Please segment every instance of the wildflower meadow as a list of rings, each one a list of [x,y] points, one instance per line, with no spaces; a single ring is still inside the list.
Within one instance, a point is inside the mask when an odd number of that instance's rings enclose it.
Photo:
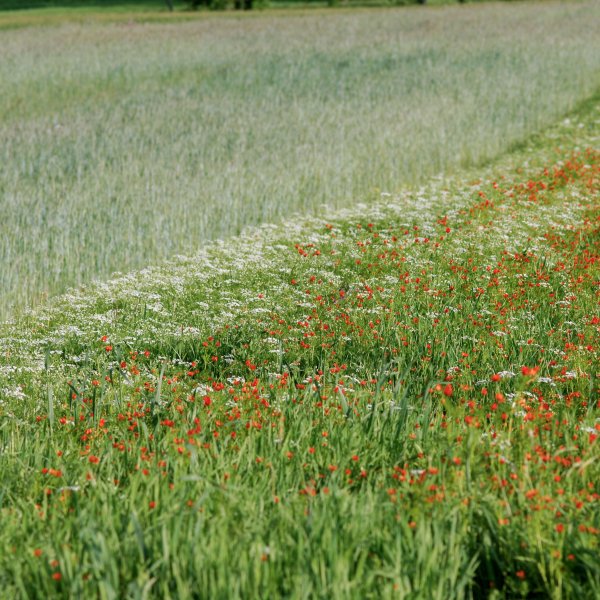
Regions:
[[[158,598],[489,599],[535,598],[591,600],[600,597],[600,101],[597,94],[584,99],[565,116],[486,163],[473,163],[407,188],[308,215],[243,228],[239,236],[202,242],[195,252],[78,287],[19,314],[0,325],[0,598]]]

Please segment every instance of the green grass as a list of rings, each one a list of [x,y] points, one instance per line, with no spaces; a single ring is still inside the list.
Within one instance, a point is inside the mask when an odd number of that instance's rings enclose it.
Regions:
[[[206,17],[162,24],[98,13],[56,26],[45,12],[25,16],[45,26],[1,31],[0,82],[0,316],[50,295],[50,300],[0,325],[0,598],[385,598],[418,599],[507,598],[594,599],[600,596],[600,372],[600,319],[597,284],[600,279],[600,109],[597,41],[587,25],[598,10],[595,3],[467,6],[452,8]],[[89,284],[63,295],[53,295],[82,281]]]
[[[10,11],[38,9],[64,9],[66,13],[71,9],[110,10],[126,10],[130,11],[141,10],[146,11],[167,10],[168,6],[164,0],[0,0],[0,11]],[[174,1],[173,3],[175,8],[181,9],[186,7],[186,2]]]
[[[51,10],[60,11],[66,19],[82,10],[100,13],[109,11],[114,12],[145,12],[168,11],[168,4],[166,0],[0,0],[0,11],[40,11]],[[337,8],[355,6],[383,6],[417,4],[416,0],[409,1],[375,0],[343,0],[331,3],[326,0],[272,0],[264,2],[256,2],[253,8],[260,10],[270,7],[284,8],[306,8],[325,7],[334,4]],[[183,0],[173,0],[173,11],[184,11],[191,12],[190,2]],[[428,4],[434,5],[455,3],[459,0],[429,0]],[[230,2],[230,7],[234,4]]]
[[[322,214],[324,205],[339,208],[425,182],[430,176],[485,162],[568,111],[599,87],[598,40],[589,24],[598,13],[597,2],[561,4],[494,4],[448,7],[277,14],[196,18],[177,23],[103,22],[87,21],[1,31],[0,162],[0,315],[6,318],[13,312],[77,285],[194,251],[208,240],[239,234],[247,226],[289,218],[294,214]]]
[[[377,8],[382,9],[401,6],[406,6],[410,3],[381,0],[345,0],[332,6],[328,0],[257,0],[252,11],[232,12],[233,2],[229,2],[225,9],[216,11],[205,6],[192,11],[186,2],[174,0],[173,11],[169,11],[166,2],[159,0],[131,0],[127,1],[109,0],[93,0],[89,2],[82,0],[63,1],[39,0],[23,3],[18,0],[0,0],[0,30],[17,29],[28,27],[53,26],[69,23],[172,23],[218,17],[250,18],[254,16],[268,14],[272,16],[290,16],[308,13],[313,15],[335,11],[356,10]],[[429,0],[428,7],[457,4],[459,0]]]
[[[338,212],[248,230],[245,236],[206,245],[195,255],[90,286],[54,300],[1,330],[0,358],[0,596],[8,598],[485,598],[593,599],[599,596],[600,468],[598,261],[600,254],[600,105],[597,99],[489,167]]]

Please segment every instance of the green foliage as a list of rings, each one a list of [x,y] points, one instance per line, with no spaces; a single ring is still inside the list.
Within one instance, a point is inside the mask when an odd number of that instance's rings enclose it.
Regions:
[[[75,9],[106,10],[115,9],[120,11],[127,10],[159,10],[170,9],[171,2],[176,10],[197,10],[201,8],[211,8],[220,10],[228,8],[248,10],[255,8],[264,8],[270,3],[265,0],[244,0],[227,2],[223,0],[0,0],[0,11],[10,11],[30,9]],[[317,0],[271,0],[272,5],[278,8],[293,6],[311,7],[334,6],[387,6],[391,5],[400,6],[431,4],[435,5],[461,3],[466,0]],[[487,2],[490,0],[468,0],[472,2]]]
[[[232,8],[236,10],[251,10],[254,8],[265,8],[268,2],[259,0],[257,3],[255,0],[190,0],[189,5],[192,10],[196,10],[203,7],[213,10],[224,10]]]
[[[17,10],[47,8],[69,8],[112,9],[117,8],[119,9],[128,8],[134,9],[141,8],[158,10],[168,8],[168,0],[0,0],[0,11],[7,10]],[[174,6],[184,6],[184,0],[173,0]]]

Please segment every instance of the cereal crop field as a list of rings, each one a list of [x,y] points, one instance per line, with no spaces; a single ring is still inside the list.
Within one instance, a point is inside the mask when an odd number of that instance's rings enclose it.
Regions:
[[[0,30],[0,319],[78,285],[196,251],[204,242],[241,233],[245,227],[348,206],[421,184],[430,177],[488,161],[572,109],[598,88],[600,41],[590,22],[600,19],[598,2],[527,4],[523,3],[368,10],[211,16],[175,23],[149,23],[132,18],[105,23],[106,14],[63,24]]]

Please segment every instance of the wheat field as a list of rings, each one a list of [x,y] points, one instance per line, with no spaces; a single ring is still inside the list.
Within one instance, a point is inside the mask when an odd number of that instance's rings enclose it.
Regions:
[[[485,162],[565,113],[591,94],[600,82],[599,41],[589,23],[600,16],[597,2],[496,4],[398,9],[301,12],[284,16],[267,12],[248,16],[214,16],[177,23],[95,22],[92,17],[81,22],[0,31],[0,319],[81,283],[159,262],[176,254],[190,254],[208,240],[236,235],[248,226],[344,206],[419,184],[434,175]]]

